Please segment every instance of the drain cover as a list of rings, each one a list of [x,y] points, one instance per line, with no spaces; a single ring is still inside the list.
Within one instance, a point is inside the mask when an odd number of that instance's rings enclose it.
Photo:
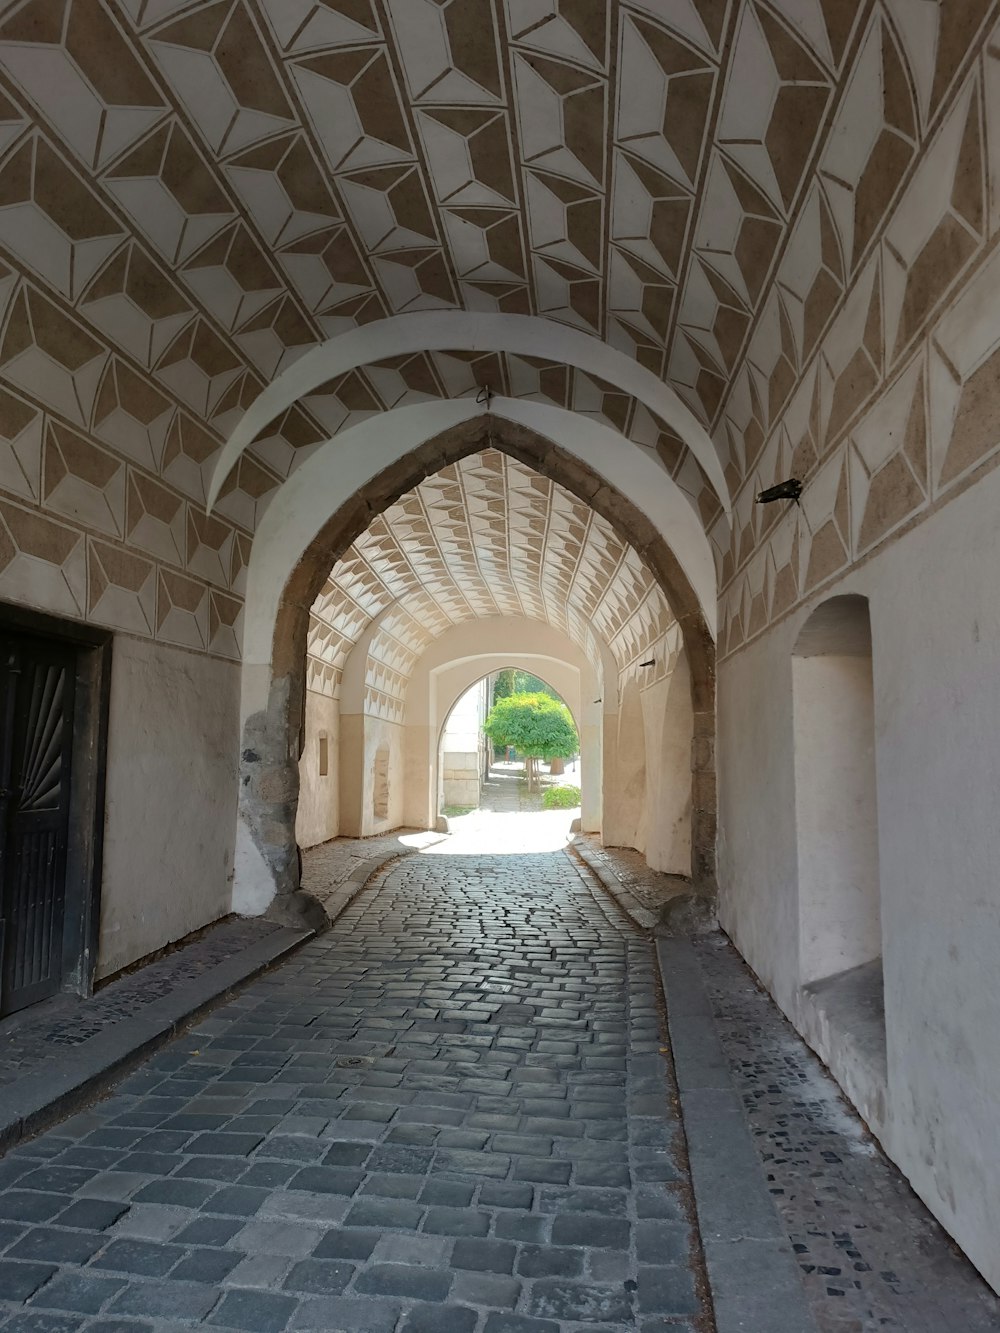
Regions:
[[[371,1057],[350,1056],[339,1058],[336,1062],[337,1067],[356,1067],[368,1065],[372,1063]]]

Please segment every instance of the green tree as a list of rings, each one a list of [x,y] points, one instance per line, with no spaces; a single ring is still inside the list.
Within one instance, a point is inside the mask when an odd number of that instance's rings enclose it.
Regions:
[[[529,789],[537,790],[539,784],[536,760],[571,757],[579,751],[579,739],[571,715],[565,704],[549,695],[540,693],[517,693],[497,699],[484,725],[484,731],[495,746],[512,746],[525,757]]]

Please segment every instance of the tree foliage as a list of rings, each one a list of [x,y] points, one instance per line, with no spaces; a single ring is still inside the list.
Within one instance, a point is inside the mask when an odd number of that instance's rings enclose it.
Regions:
[[[538,677],[528,672],[514,668],[505,668],[496,673],[494,680],[492,703],[496,703],[499,699],[521,693],[537,693],[547,695],[561,702],[561,698],[554,690]]]
[[[571,757],[579,751],[579,739],[571,715],[565,704],[549,695],[541,693],[516,693],[497,699],[483,727],[487,735],[496,746],[512,746],[523,756],[547,760]]]

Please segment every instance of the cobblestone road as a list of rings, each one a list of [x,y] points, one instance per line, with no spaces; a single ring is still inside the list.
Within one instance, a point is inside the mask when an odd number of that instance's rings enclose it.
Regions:
[[[8,1154],[0,1164],[0,1295],[7,1330],[60,1333],[191,1328],[348,1330],[352,1333],[689,1333],[704,1321],[680,1138],[663,1042],[650,944],[598,899],[566,853],[509,857],[418,856],[394,865],[363,893],[333,928],[153,1059],[96,1108]]]

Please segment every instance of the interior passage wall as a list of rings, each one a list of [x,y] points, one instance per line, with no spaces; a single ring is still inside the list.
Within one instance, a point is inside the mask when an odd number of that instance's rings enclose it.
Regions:
[[[97,977],[104,977],[225,914],[229,909],[238,780],[239,666],[184,650],[120,635],[114,639],[108,745],[105,845]]]
[[[608,845],[630,847],[642,852],[653,870],[688,876],[691,871],[691,755],[693,724],[689,671],[685,653],[679,653],[671,672],[643,690],[633,678],[621,685],[621,712],[606,719],[604,739],[605,755],[604,788],[604,840]]]
[[[486,714],[487,681],[480,681],[463,694],[451,710],[444,728],[440,744],[439,775],[441,789],[439,797],[442,808],[467,807],[479,806],[480,786],[483,767],[484,737],[482,727]]]
[[[1000,601],[996,594],[996,571],[1000,566],[1000,474],[993,473],[719,666],[720,879],[722,924],[794,1023],[812,1039],[800,954],[791,660],[798,632],[816,603],[837,593],[859,593],[870,600],[887,1069],[882,1097],[871,1097],[866,1111],[883,1144],[921,1196],[994,1286],[1000,1288],[1000,1155],[995,1151],[1000,1085],[1000,995],[996,983],[1000,941],[1000,824],[995,813],[1000,785]],[[849,1057],[839,1069],[834,1070],[852,1092]]]
[[[299,799],[296,822],[296,838],[301,847],[311,847],[338,836],[340,822],[339,799],[339,701],[327,695],[309,690],[305,696],[303,746],[299,767]]]
[[[349,837],[364,837],[401,827],[404,823],[405,771],[405,726],[382,718],[356,713],[341,713],[339,732],[340,834]]]

